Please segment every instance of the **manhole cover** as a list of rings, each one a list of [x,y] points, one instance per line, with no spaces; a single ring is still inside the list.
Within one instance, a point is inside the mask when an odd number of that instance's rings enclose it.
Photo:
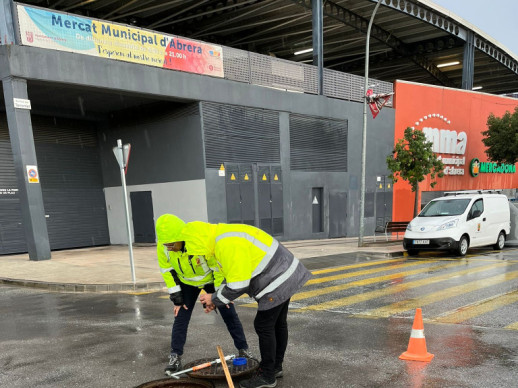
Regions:
[[[185,379],[185,378],[177,380],[172,378],[166,378],[164,379],[156,380],[144,383],[135,388],[167,388],[171,387],[178,388],[214,388],[213,383],[209,381],[199,380],[190,379],[190,378]]]
[[[188,373],[190,377],[205,379],[225,379],[225,376],[223,368],[221,364],[214,364],[212,366]],[[259,362],[254,359],[247,359],[247,364],[238,366],[233,365],[232,360],[227,361],[227,365],[231,376],[237,378],[253,373],[259,366]],[[213,361],[215,358],[202,358],[184,365],[184,370],[204,363]]]

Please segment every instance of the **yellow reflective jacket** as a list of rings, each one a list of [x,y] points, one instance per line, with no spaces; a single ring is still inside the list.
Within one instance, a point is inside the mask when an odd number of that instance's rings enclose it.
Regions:
[[[179,281],[189,285],[201,287],[206,284],[214,282],[216,287],[220,285],[223,280],[222,275],[213,276],[211,266],[203,256],[193,255],[188,252],[178,252],[168,251],[163,244],[180,241],[179,234],[186,224],[183,220],[172,214],[163,214],[157,220],[156,224],[157,248],[157,254],[159,267],[169,292],[172,293],[181,291],[180,285],[176,281],[171,271],[175,272]],[[212,263],[212,267],[215,267],[215,263]]]
[[[225,279],[226,283],[221,285],[211,299],[218,306],[227,304],[242,294],[247,293],[258,301],[259,310],[266,310],[274,307],[288,300],[311,276],[304,266],[281,244],[267,233],[253,226],[241,224],[211,224],[203,222],[190,222],[185,225],[179,236],[180,241],[185,241],[185,247],[190,254],[201,255],[215,260],[217,267],[214,273],[221,273]]]
[[[219,273],[214,276],[209,264],[203,256],[195,255],[191,255],[187,252],[180,252],[168,251],[166,247],[161,244],[157,244],[157,251],[158,263],[165,283],[170,294],[181,291],[180,285],[175,280],[171,271],[175,272],[179,281],[192,286],[201,287],[207,284],[215,283],[215,288],[219,286],[224,279]]]

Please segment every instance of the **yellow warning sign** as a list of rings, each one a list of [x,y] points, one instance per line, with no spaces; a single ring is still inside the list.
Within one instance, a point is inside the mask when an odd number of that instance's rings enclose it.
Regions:
[[[382,184],[380,182],[379,188],[382,189]]]
[[[274,175],[274,180],[277,181],[279,180],[277,179],[279,179],[277,174]]]
[[[247,174],[245,172],[244,180],[247,181],[249,180],[249,178]]]
[[[225,170],[224,164],[221,164],[220,169],[221,170]]]
[[[223,164],[222,163],[218,172],[218,175],[221,176],[225,176],[225,168]]]
[[[236,180],[236,178],[233,172],[230,179],[232,180]]]
[[[389,185],[388,183],[387,188],[391,189],[389,188],[391,187],[390,184]]]
[[[263,174],[262,180],[265,181],[267,180],[267,178],[265,174]]]

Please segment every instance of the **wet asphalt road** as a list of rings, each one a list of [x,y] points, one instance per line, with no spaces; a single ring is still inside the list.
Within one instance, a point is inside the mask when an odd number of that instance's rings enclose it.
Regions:
[[[516,387],[518,379],[518,249],[507,249],[502,252],[471,250],[465,259],[441,254],[422,254],[417,258],[385,258],[354,254],[303,260],[315,276],[293,299],[289,316],[290,340],[284,367],[285,376],[277,385],[282,388],[349,387]],[[33,289],[0,286],[0,387],[134,387],[145,382],[161,378],[169,350],[172,304],[164,294],[73,294],[45,292]],[[183,362],[217,356],[216,345],[220,344],[226,354],[234,352],[232,342],[220,317],[213,313],[206,315],[199,306],[193,314]],[[398,360],[398,356],[406,350],[416,307],[422,308],[428,351],[436,356],[430,363]],[[254,306],[245,298],[235,302],[252,350],[258,355],[257,338],[253,329]],[[215,387],[227,386],[220,381]]]

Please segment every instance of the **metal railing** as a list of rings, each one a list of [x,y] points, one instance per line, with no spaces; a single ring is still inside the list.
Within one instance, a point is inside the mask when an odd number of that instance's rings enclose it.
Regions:
[[[316,66],[309,65],[223,46],[224,75],[225,79],[300,93],[318,94],[318,71]],[[352,101],[363,102],[364,90],[363,92],[364,77],[324,68],[324,83],[323,94],[328,97]],[[368,85],[374,85],[375,93],[392,93],[394,84],[369,78]],[[392,107],[392,100],[387,105]]]

